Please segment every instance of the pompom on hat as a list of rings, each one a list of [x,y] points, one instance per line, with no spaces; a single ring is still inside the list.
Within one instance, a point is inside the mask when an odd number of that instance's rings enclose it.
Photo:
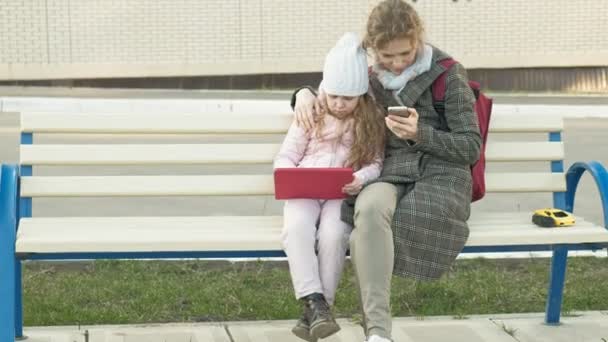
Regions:
[[[339,96],[359,96],[367,93],[369,85],[367,57],[365,50],[361,47],[361,41],[357,35],[349,32],[343,35],[333,48],[329,52],[326,57],[323,72],[323,79],[321,83],[320,88],[326,93]]]

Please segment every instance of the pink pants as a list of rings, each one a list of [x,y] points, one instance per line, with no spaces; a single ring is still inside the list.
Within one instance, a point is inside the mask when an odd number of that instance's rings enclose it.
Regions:
[[[330,306],[334,302],[337,286],[344,267],[345,256],[352,227],[340,220],[340,208],[342,200],[330,200],[324,201],[316,200],[298,199],[286,201],[284,208],[284,226],[281,238],[287,256],[295,294],[298,299],[313,293],[323,293]]]

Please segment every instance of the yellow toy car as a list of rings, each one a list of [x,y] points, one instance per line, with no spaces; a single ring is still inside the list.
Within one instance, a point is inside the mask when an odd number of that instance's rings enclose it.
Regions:
[[[571,226],[575,224],[575,219],[572,214],[559,209],[551,208],[546,208],[540,209],[534,211],[532,218],[532,222],[537,225],[541,227],[562,227]]]

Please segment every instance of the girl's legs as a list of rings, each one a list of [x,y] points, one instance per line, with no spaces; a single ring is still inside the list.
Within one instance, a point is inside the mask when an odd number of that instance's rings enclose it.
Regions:
[[[391,283],[394,261],[394,248],[391,224],[397,201],[397,189],[393,184],[378,182],[364,188],[357,198],[354,217],[355,227],[351,236],[350,243],[351,256],[359,288],[367,336],[375,335],[391,339],[392,319],[390,309],[390,297]]]
[[[319,201],[315,200],[297,199],[286,201],[284,208],[284,224],[282,236],[283,247],[287,255],[288,263],[296,297],[299,299],[313,293],[324,293],[319,275],[318,262],[315,252],[316,232],[316,226],[321,209]]]
[[[295,335],[308,341],[315,341],[320,338],[324,338],[336,332],[340,329],[331,314],[330,308],[323,295],[323,288],[319,274],[319,263],[315,251],[317,229],[316,225],[321,211],[321,206],[318,200],[290,200],[284,206],[284,216],[283,245],[288,258],[289,267],[296,297],[302,300],[304,307],[303,316],[292,330]]]
[[[323,288],[323,293],[327,301],[331,305],[334,303],[336,290],[344,267],[349,238],[352,227],[340,220],[340,213],[342,200],[327,200],[322,206],[319,226],[317,231],[319,268],[321,281]]]

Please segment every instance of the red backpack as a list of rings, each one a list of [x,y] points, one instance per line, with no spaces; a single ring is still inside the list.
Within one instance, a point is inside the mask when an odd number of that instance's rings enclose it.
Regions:
[[[477,162],[471,166],[472,181],[473,185],[472,197],[472,201],[476,201],[482,198],[485,194],[485,151],[493,100],[484,95],[480,90],[480,84],[473,81],[469,81],[469,85],[475,94],[476,100],[474,108],[477,115],[482,141],[480,156]],[[445,97],[447,72],[456,62],[453,58],[448,58],[438,62],[447,69],[433,82],[432,89],[434,107],[440,115],[444,115],[445,105],[444,101]]]

